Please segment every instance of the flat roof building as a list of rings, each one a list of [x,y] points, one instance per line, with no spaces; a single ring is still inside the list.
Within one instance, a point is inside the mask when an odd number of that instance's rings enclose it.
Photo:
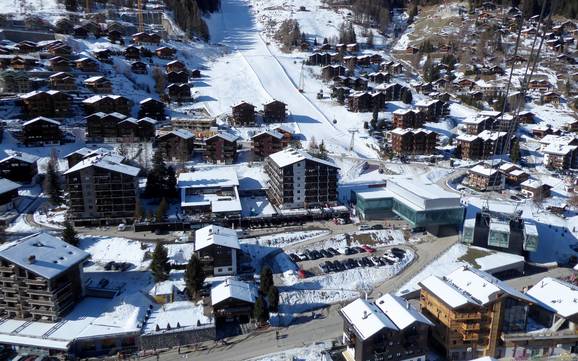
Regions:
[[[464,216],[464,208],[460,202],[460,195],[446,191],[434,183],[419,183],[406,178],[402,180],[388,181],[386,187],[378,190],[358,192],[356,208],[359,216],[364,219],[383,219],[394,213],[405,220],[414,228],[427,228],[436,234],[441,226],[457,226],[462,223]]]

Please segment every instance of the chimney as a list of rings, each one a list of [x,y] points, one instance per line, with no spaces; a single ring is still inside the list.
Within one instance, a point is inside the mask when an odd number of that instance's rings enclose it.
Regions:
[[[369,315],[367,311],[365,310],[364,309],[362,319],[364,319],[364,320],[368,318]]]
[[[31,264],[35,263],[36,259],[35,255],[30,255],[28,258],[28,262]]]

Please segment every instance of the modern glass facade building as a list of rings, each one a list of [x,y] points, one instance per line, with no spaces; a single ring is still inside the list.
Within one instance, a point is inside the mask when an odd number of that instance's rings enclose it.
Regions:
[[[462,224],[464,217],[464,208],[460,202],[460,196],[446,191],[434,184],[415,183],[409,180],[387,182],[387,187],[376,190],[370,190],[357,193],[356,211],[360,218],[367,220],[375,220],[384,219],[394,214],[405,220],[414,228],[425,228],[435,226],[457,226]]]

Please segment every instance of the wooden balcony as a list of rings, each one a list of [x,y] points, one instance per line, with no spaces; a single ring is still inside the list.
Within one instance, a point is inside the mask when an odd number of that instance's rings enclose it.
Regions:
[[[462,323],[461,326],[460,326],[463,331],[479,331],[480,329],[480,324],[478,323]]]
[[[480,312],[475,312],[477,313],[455,313],[453,319],[456,320],[462,321],[469,320],[477,320],[481,319],[482,315]]]

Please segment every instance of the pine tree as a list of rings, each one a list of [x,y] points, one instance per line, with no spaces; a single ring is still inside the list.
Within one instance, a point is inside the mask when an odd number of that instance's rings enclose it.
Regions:
[[[403,91],[401,95],[401,100],[406,104],[411,104],[413,99],[412,92],[408,89],[407,89]]]
[[[518,163],[520,159],[520,146],[518,141],[514,141],[512,145],[512,148],[510,152],[510,158],[513,163]]]
[[[44,193],[48,195],[50,202],[54,205],[59,205],[63,202],[62,195],[62,191],[60,181],[60,177],[58,173],[58,160],[56,154],[53,152],[50,159],[47,164],[47,168],[43,186],[44,190]]]
[[[271,287],[274,285],[273,274],[272,270],[269,266],[265,265],[261,270],[260,277],[260,286],[259,290],[262,295],[266,295]]]
[[[167,169],[167,174],[165,183],[167,196],[171,198],[176,198],[178,194],[177,185],[177,179],[175,171],[173,167],[171,166],[170,165]]]
[[[259,324],[264,324],[269,320],[270,314],[269,316],[269,311],[265,302],[263,298],[262,297],[258,297],[254,305],[253,315]]]
[[[159,222],[163,221],[166,217],[166,216],[168,209],[168,205],[166,200],[167,199],[163,197],[157,209],[156,214],[156,218],[157,222]]]
[[[373,48],[374,46],[374,35],[372,30],[370,30],[367,36],[367,45],[369,48]]]
[[[205,279],[205,275],[200,260],[196,254],[193,254],[186,267],[184,276],[186,285],[190,295],[194,299],[199,299],[199,292],[203,284]]]
[[[169,275],[170,268],[168,262],[168,254],[166,248],[159,242],[158,242],[153,252],[151,266],[151,271],[155,282],[159,282],[167,280]]]
[[[64,228],[61,234],[61,237],[63,241],[74,246],[78,246],[80,242],[78,235],[71,222],[67,221],[65,221],[64,226]]]
[[[277,313],[279,310],[279,292],[276,286],[271,286],[267,294],[267,297],[268,307],[271,312]]]

